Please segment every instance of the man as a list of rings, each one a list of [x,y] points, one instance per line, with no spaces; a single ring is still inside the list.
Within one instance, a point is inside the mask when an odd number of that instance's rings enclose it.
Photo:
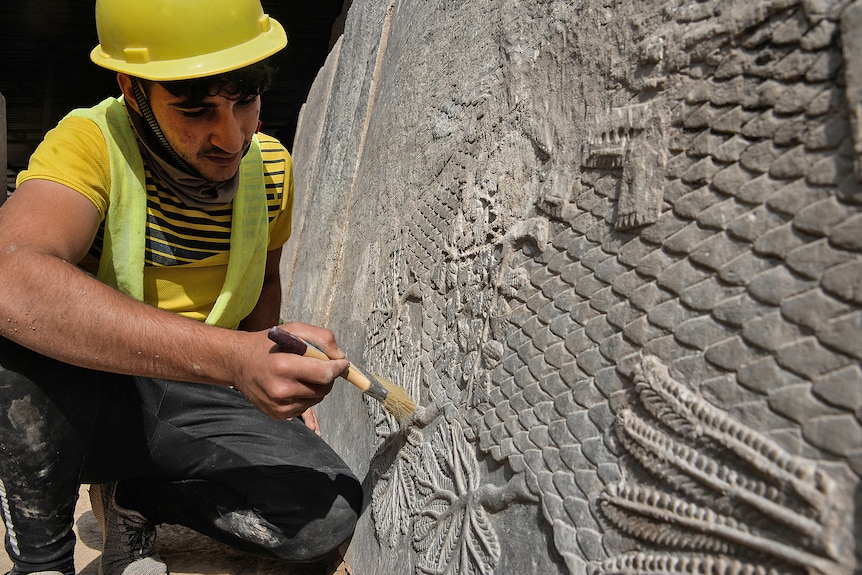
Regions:
[[[122,97],[70,114],[45,137],[0,214],[0,505],[7,530],[6,549],[14,563],[13,574],[73,575],[73,513],[80,484],[91,484],[90,499],[105,536],[99,575],[161,575],[169,571],[154,550],[154,524],[183,524],[237,548],[291,562],[325,564],[353,531],[361,502],[361,487],[344,462],[316,435],[317,425],[311,406],[322,399],[348,364],[330,331],[298,322],[282,326],[320,347],[332,360],[322,361],[280,352],[268,339],[265,330],[280,321],[279,250],[290,233],[293,182],[290,156],[276,139],[258,133],[260,98],[274,73],[266,59],[287,44],[282,26],[264,14],[258,0],[97,0],[96,17],[100,43],[90,55],[95,63],[116,72]]]

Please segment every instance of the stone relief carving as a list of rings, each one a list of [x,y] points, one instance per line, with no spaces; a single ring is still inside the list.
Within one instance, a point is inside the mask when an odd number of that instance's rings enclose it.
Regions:
[[[652,103],[624,107],[611,110],[598,123],[600,127],[597,134],[590,139],[588,152],[582,167],[586,169],[609,170],[618,170],[622,172],[617,206],[616,229],[628,230],[657,222],[662,203],[662,193],[666,152],[665,123],[655,110],[658,106]]]
[[[485,506],[495,490],[490,484],[482,485],[473,446],[466,441],[460,424],[455,420],[451,424],[438,426],[433,443],[426,444],[416,480],[421,495],[415,527],[413,544],[419,555],[418,570],[430,574],[442,573],[493,574],[500,556],[500,541],[489,519]]]
[[[417,573],[495,573],[500,553],[500,540],[488,516],[488,510],[498,510],[516,500],[534,500],[519,477],[501,488],[484,482],[477,459],[474,436],[469,438],[457,406],[486,404],[490,386],[487,363],[494,363],[500,352],[492,339],[480,348],[478,343],[489,328],[495,297],[493,270],[499,268],[496,253],[502,243],[522,240],[500,234],[496,216],[495,187],[491,181],[477,182],[475,175],[465,172],[458,187],[441,196],[443,202],[420,207],[420,215],[404,232],[410,239],[403,244],[428,248],[392,253],[386,283],[396,288],[377,301],[380,323],[370,323],[371,341],[379,343],[369,353],[391,371],[397,365],[415,365],[429,396],[408,428],[398,431],[389,415],[368,401],[377,418],[382,449],[391,458],[375,481],[372,506],[378,538],[394,549],[410,541],[417,554]],[[434,245],[445,245],[445,260],[432,263],[427,256]],[[426,332],[420,337],[411,337],[415,320]],[[540,233],[521,221],[523,236]],[[511,291],[518,283],[511,278],[501,280]],[[457,193],[464,201],[447,203]],[[423,345],[419,350],[411,344],[418,339]]]
[[[631,406],[617,409],[616,433],[625,452],[650,473],[654,481],[624,479],[619,485],[607,487],[601,498],[601,508],[610,521],[630,535],[666,552],[632,553],[606,561],[598,571],[602,573],[641,573],[653,571],[657,563],[666,572],[688,572],[692,564],[709,565],[727,564],[729,572],[755,572],[758,565],[775,564],[775,572],[792,572],[798,568],[810,573],[850,573],[853,563],[850,518],[836,506],[848,498],[837,482],[814,461],[792,455],[765,435],[742,424],[669,376],[667,368],[655,357],[646,357],[635,367],[633,381],[645,414],[640,416]],[[689,563],[674,565],[675,554],[684,554]]]
[[[841,15],[841,29],[845,74],[848,114],[853,137],[855,158],[854,167],[857,179],[862,182],[862,40],[857,32],[862,28],[862,4],[855,2],[848,6]]]
[[[860,385],[860,316],[858,292],[859,247],[849,230],[859,231],[858,194],[843,187],[840,148],[847,131],[845,107],[834,96],[837,52],[822,23],[793,2],[763,4],[761,11],[722,13],[719,2],[703,2],[677,13],[674,38],[650,38],[643,62],[682,76],[677,87],[668,79],[643,83],[666,91],[658,100],[612,109],[597,119],[573,188],[570,175],[553,169],[538,182],[542,213],[504,228],[497,182],[478,177],[468,156],[456,170],[460,180],[419,209],[403,243],[414,249],[402,264],[400,306],[412,297],[423,312],[387,317],[388,341],[416,341],[412,329],[423,329],[422,346],[406,364],[421,365],[429,400],[375,493],[376,528],[381,539],[412,535],[419,573],[492,573],[499,558],[499,538],[480,491],[498,488],[484,482],[477,460],[481,453],[508,467],[515,476],[502,502],[537,500],[570,573],[696,572],[717,565],[725,572],[848,573],[854,568],[852,524],[837,510],[853,500],[814,460],[790,454],[807,445],[846,457],[859,474],[858,416],[833,399]],[[668,377],[665,363],[704,389],[703,395]],[[634,389],[647,414],[613,400]],[[831,445],[840,422],[852,428],[849,445]],[[643,352],[654,354],[635,367],[629,379],[624,368]],[[792,406],[791,393],[809,396],[807,410]],[[406,361],[403,353],[389,353],[389,369]],[[708,41],[712,51],[702,56],[690,47]],[[733,416],[734,401],[743,403],[751,413]]]
[[[862,198],[860,181],[861,0],[669,1],[628,11],[618,20],[604,3],[536,2],[517,14],[523,28],[501,38],[506,77],[481,78],[433,110],[431,146],[450,147],[428,166],[427,189],[414,190],[385,265],[366,333],[368,365],[408,389],[422,406],[413,421],[401,429],[377,404],[366,402],[377,431],[371,482],[375,537],[390,550],[405,553],[415,573],[506,573],[505,514],[518,506],[536,507],[559,573],[722,573],[851,573],[860,571],[859,510],[862,452]],[[528,89],[540,50],[530,52],[524,28],[539,36],[553,59],[614,76],[595,88],[580,86],[558,99]],[[608,39],[596,53],[577,52],[580,20],[603,26]],[[572,125],[549,125],[564,116]]]

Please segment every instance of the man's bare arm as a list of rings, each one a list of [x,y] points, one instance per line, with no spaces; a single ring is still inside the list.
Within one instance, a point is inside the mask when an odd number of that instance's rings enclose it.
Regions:
[[[141,303],[96,280],[76,266],[88,249],[99,223],[98,212],[88,199],[60,184],[35,179],[21,185],[0,210],[0,276],[4,283],[0,295],[0,334],[40,353],[74,365],[120,373],[220,385],[234,385],[267,414],[278,419],[299,414],[327,393],[332,382],[347,365],[345,360],[322,362],[275,352],[264,331],[246,332],[213,327]],[[333,357],[343,357],[330,332],[307,326],[307,332],[297,334],[317,342]],[[303,331],[304,326],[294,326],[293,331]]]
[[[240,330],[253,331],[268,329],[279,322],[281,299],[280,262],[282,250],[278,249],[267,252],[267,258],[264,279],[261,294],[255,307],[252,311],[240,324]]]

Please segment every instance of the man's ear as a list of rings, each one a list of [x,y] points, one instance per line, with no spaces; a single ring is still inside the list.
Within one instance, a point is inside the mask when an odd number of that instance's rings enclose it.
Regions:
[[[118,73],[117,76],[117,80],[120,88],[123,94],[126,105],[130,107],[139,114],[141,114],[132,86],[132,78],[126,74]]]

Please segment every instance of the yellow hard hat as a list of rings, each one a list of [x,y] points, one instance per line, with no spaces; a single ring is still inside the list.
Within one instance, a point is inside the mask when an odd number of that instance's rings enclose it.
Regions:
[[[284,29],[277,21],[265,14],[259,0],[96,0],[96,24],[100,43],[89,54],[93,62],[102,67],[153,81],[166,81],[205,77],[241,68],[264,59],[285,47],[287,39]]]

